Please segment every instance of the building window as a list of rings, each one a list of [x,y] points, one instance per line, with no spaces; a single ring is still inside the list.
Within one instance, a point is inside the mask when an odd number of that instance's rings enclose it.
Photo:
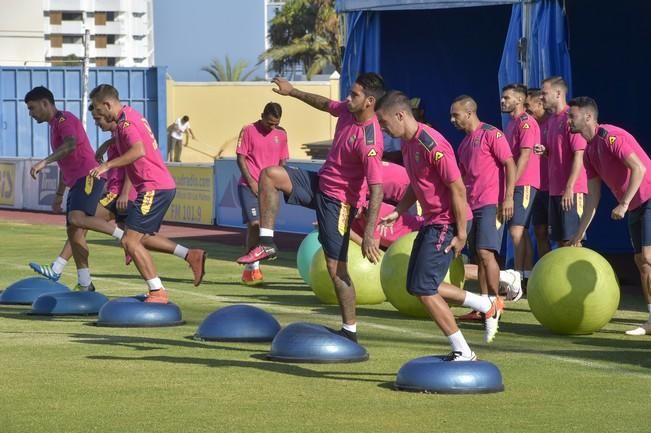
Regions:
[[[63,12],[62,15],[62,20],[65,21],[83,21],[83,14],[80,12]]]
[[[116,64],[116,58],[108,58],[107,61],[107,66],[115,66]]]
[[[63,44],[82,44],[84,39],[80,36],[74,35],[64,35],[63,34],[62,39]]]
[[[106,12],[106,21],[108,22],[112,22],[116,19],[118,14],[115,12]]]
[[[107,35],[106,38],[107,38],[106,42],[111,45],[115,44],[118,38],[116,35]]]

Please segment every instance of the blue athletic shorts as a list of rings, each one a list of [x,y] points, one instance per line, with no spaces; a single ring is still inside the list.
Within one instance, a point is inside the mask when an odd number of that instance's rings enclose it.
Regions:
[[[128,215],[130,208],[134,206],[132,201],[128,201],[127,205],[127,209],[121,210],[117,208],[117,202],[118,194],[111,192],[106,192],[103,196],[99,201],[99,204],[103,206],[107,210],[113,214],[116,223],[121,223],[125,221]]]
[[[316,193],[319,189],[319,180],[317,172],[310,171],[291,166],[284,166],[292,185],[292,190],[291,194],[285,196],[285,200],[287,204],[297,205],[308,208],[316,209],[316,200],[315,202]]]
[[[144,234],[153,234],[159,231],[164,216],[172,202],[176,193],[176,189],[170,189],[168,190],[154,190],[139,193],[133,205],[129,210],[126,220],[126,225],[128,229]]]
[[[413,244],[407,271],[407,291],[413,296],[429,296],[437,294],[439,286],[443,282],[454,256],[453,249],[445,254],[445,249],[451,242],[455,234],[453,225],[427,225],[420,229]]]
[[[537,193],[537,189],[528,185],[516,186],[514,190],[514,211],[513,216],[509,223],[512,225],[516,225],[525,227],[529,227],[532,217],[535,200]]]
[[[86,176],[77,180],[70,190],[68,191],[66,207],[67,214],[74,210],[83,211],[86,215],[91,216],[95,215],[98,203],[104,189],[105,180],[95,178],[91,176]]]
[[[559,242],[572,240],[576,234],[578,230],[584,206],[584,194],[580,193],[575,193],[573,207],[567,211],[562,210],[561,202],[562,196],[550,196],[549,207],[549,211],[550,239]]]
[[[260,217],[259,215],[258,198],[253,192],[249,186],[247,185],[238,184],[238,195],[242,211],[242,219],[245,224],[254,222],[259,221]]]
[[[500,253],[504,226],[497,218],[497,205],[488,205],[483,207],[473,210],[473,219],[468,232],[468,240],[469,250],[472,256],[476,255],[479,249],[490,250],[498,254]]]
[[[535,197],[534,202],[532,216],[532,223],[534,226],[541,225],[548,225],[549,217],[548,218],[549,210],[549,195],[548,191],[538,190]]]
[[[642,253],[642,247],[646,247],[651,246],[651,200],[646,201],[648,202],[642,203],[636,210],[629,211],[628,222],[630,239],[636,254]]]

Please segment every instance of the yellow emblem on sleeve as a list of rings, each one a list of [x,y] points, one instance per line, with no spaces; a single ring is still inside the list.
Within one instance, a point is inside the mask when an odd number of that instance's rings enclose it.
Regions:
[[[523,123],[522,126],[523,129],[529,129],[530,127],[528,123]]]
[[[369,157],[373,157],[377,156],[377,153],[375,149],[371,149],[368,153],[367,156]]]
[[[435,161],[438,161],[444,157],[444,154],[441,152],[437,151],[436,153],[435,151]]]
[[[616,137],[614,136],[609,136],[608,139],[608,141],[610,145],[614,145],[616,141]]]
[[[502,138],[502,133],[498,131],[499,132],[497,132],[495,137],[499,139],[501,136]]]

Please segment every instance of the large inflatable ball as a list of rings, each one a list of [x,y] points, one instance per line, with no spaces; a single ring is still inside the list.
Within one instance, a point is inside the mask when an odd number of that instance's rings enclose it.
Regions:
[[[402,237],[392,244],[386,252],[381,265],[380,275],[382,287],[387,299],[397,310],[406,315],[413,317],[429,317],[427,311],[416,297],[409,294],[406,289],[406,280],[408,265],[414,240],[415,240],[417,233],[413,232]],[[465,275],[464,264],[461,256],[453,260],[444,281],[463,289]]]
[[[380,281],[380,264],[373,264],[362,256],[361,248],[356,244],[350,241],[348,252],[348,271],[355,287],[357,305],[379,304],[386,300]],[[317,297],[322,303],[329,304],[337,304],[337,300],[333,284],[327,271],[325,255],[321,247],[314,255],[310,268],[310,286]]]
[[[309,273],[311,263],[314,256],[321,246],[318,237],[318,231],[313,231],[304,238],[299,247],[297,253],[297,267],[299,274],[305,283],[309,285],[310,284]]]
[[[555,333],[562,334],[590,334],[602,328],[613,316],[619,304],[620,290],[616,276],[610,264],[598,253],[587,248],[563,247],[546,254],[535,266],[529,278],[527,296],[531,310],[538,321],[546,328]]]

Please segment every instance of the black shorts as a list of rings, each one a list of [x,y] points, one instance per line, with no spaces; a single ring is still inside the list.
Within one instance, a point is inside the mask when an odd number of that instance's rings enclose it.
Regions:
[[[253,192],[249,186],[247,185],[238,184],[238,196],[240,201],[240,205],[242,210],[242,215],[243,223],[245,224],[259,221],[260,217],[259,215],[258,198]]]
[[[499,255],[501,249],[504,226],[497,218],[497,205],[488,205],[483,207],[473,210],[473,219],[468,231],[468,242],[470,255],[474,257],[479,249],[491,250]]]
[[[537,195],[537,189],[529,185],[522,186],[516,186],[514,192],[514,211],[512,219],[510,220],[510,224],[525,227],[529,227],[532,217],[535,199]]]
[[[646,247],[651,246],[651,200],[646,201],[648,202],[643,203],[636,209],[629,212],[628,220],[629,234],[635,253],[638,254],[642,252],[642,247]]]
[[[98,179],[91,176],[86,176],[77,180],[68,192],[66,207],[66,212],[69,213],[72,211],[81,211],[90,216],[94,216],[96,212],[97,206],[104,189],[105,181],[104,179]]]
[[[407,275],[407,291],[414,296],[429,296],[437,294],[439,286],[444,280],[450,265],[454,257],[453,249],[446,253],[445,248],[449,246],[455,234],[455,226],[447,225],[429,225],[421,228],[414,241],[409,261]]]
[[[562,210],[561,202],[562,196],[550,196],[549,207],[549,211],[550,239],[557,242],[572,240],[576,234],[578,230],[584,206],[584,194],[580,193],[575,193],[573,207],[567,211]]]
[[[117,208],[117,199],[119,195],[113,192],[106,192],[103,196],[99,201],[99,204],[103,206],[107,210],[113,214],[116,223],[121,223],[126,221],[127,216],[130,209],[134,205],[132,201],[128,201],[127,205],[127,209],[121,210]]]
[[[534,202],[532,214],[532,221],[531,221],[534,226],[541,225],[548,225],[549,217],[549,195],[548,191],[538,190],[535,197]]]
[[[155,190],[143,192],[139,192],[134,204],[129,210],[126,220],[126,225],[128,229],[144,234],[154,234],[158,231],[165,215],[175,196],[176,189],[170,189],[168,190]]]

